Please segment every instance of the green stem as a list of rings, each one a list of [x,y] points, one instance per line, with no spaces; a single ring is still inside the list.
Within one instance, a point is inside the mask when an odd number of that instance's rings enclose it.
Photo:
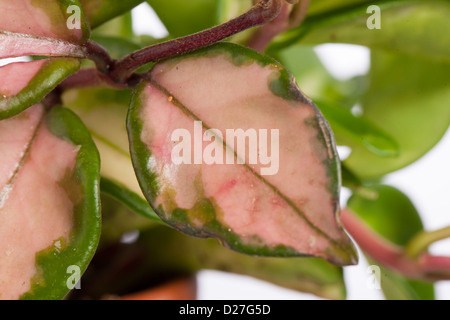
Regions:
[[[450,226],[445,228],[429,232],[423,232],[414,237],[405,248],[406,255],[412,258],[416,258],[417,257],[428,249],[430,245],[438,241],[443,239],[450,238]]]

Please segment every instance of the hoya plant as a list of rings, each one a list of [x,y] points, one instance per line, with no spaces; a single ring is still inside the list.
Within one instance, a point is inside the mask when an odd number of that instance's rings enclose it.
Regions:
[[[427,1],[407,0],[402,1],[322,0],[147,0],[170,33],[165,40],[134,34],[130,10],[145,1],[93,0],[0,0],[0,59],[22,58],[0,67],[0,299],[128,299],[138,292],[180,279],[193,278],[200,270],[211,269],[246,275],[326,299],[346,299],[344,268],[358,263],[357,246],[368,260],[381,268],[381,286],[387,299],[434,299],[434,282],[450,279],[450,257],[432,255],[427,248],[436,241],[450,236],[450,229],[424,230],[421,216],[405,193],[384,183],[384,176],[416,162],[438,143],[450,125],[450,40],[444,30],[450,30],[450,2],[446,0]],[[371,50],[371,69],[366,75],[338,81],[323,66],[313,50],[316,45],[333,42],[363,45]],[[337,145],[352,149],[349,158],[341,159],[337,152]],[[351,198],[341,204],[341,188],[351,190]],[[190,290],[182,297],[196,299]]]

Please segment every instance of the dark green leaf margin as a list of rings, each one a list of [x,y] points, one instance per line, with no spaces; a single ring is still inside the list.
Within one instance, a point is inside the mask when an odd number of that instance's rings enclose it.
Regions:
[[[85,126],[73,112],[63,107],[55,107],[46,115],[45,124],[52,134],[72,144],[80,147],[77,158],[75,170],[71,180],[81,186],[82,192],[82,199],[74,207],[74,226],[70,236],[70,241],[59,250],[52,246],[36,254],[36,262],[38,274],[32,281],[31,291],[21,296],[23,300],[35,299],[42,300],[55,300],[64,298],[69,291],[67,283],[72,274],[68,271],[68,267],[75,266],[79,268],[82,274],[86,269],[96,251],[100,236],[101,224],[101,219],[99,182],[100,160],[98,152]],[[73,193],[69,185],[66,190],[69,196]]]

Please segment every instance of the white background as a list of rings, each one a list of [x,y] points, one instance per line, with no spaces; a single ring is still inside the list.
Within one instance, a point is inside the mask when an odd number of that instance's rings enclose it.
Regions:
[[[397,171],[386,178],[385,182],[398,188],[405,192],[413,201],[423,218],[426,230],[434,230],[450,225],[450,132],[449,130],[443,140],[430,152],[420,160],[405,169]],[[265,282],[248,277],[228,274],[214,271],[203,271],[198,275],[199,293],[199,299],[241,300],[254,299],[285,300],[298,299],[302,300],[317,299],[314,295],[306,294],[284,289]],[[344,45],[335,45],[325,44],[317,48],[317,52],[320,58],[329,71],[337,78],[346,79],[356,75],[366,73],[370,66],[370,59],[369,50],[363,47]],[[344,268],[349,300],[357,299],[374,300],[383,299],[382,291],[371,289],[368,283],[370,279],[367,262],[362,258],[358,265]],[[168,33],[157,17],[148,5],[143,4],[133,10],[134,26],[137,33],[151,35],[155,37],[163,37]],[[436,289],[437,299],[445,300],[450,299],[450,281],[437,282]],[[450,255],[450,239],[436,243],[431,249],[431,253]],[[348,196],[344,189],[342,196],[342,202]]]

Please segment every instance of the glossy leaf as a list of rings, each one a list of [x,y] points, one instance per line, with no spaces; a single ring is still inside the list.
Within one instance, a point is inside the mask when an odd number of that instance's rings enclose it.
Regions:
[[[172,37],[179,37],[201,31],[216,25],[216,13],[218,0],[193,0],[189,1],[181,0],[147,0],[147,2],[155,11]]]
[[[369,77],[371,85],[368,91],[364,96],[361,104],[365,117],[398,142],[401,154],[397,157],[379,157],[363,148],[356,145],[352,146],[352,153],[345,163],[354,173],[363,178],[370,179],[376,178],[409,165],[421,157],[437,144],[450,126],[450,87],[448,81],[448,75],[450,71],[450,63],[439,63],[375,50],[372,54],[372,67]],[[389,77],[385,76],[388,71]]]
[[[67,58],[62,58],[60,59],[42,60],[26,62],[21,62],[9,64],[0,68],[0,119],[8,118],[12,116],[16,115],[29,107],[39,102],[63,80],[78,70],[81,64],[78,60]]]
[[[317,34],[309,36],[301,43],[320,43],[324,41],[346,42],[388,48],[387,51],[373,49],[372,65],[368,81],[370,88],[366,93],[357,90],[364,117],[397,142],[400,152],[399,156],[389,157],[379,157],[362,145],[346,141],[354,151],[344,163],[357,175],[364,179],[377,179],[386,174],[404,167],[417,160],[427,152],[439,141],[450,125],[450,114],[447,76],[449,71],[449,63],[438,62],[448,56],[446,51],[449,46],[444,45],[445,37],[437,37],[437,33],[426,35],[424,31],[448,23],[448,19],[438,19],[436,24],[432,23],[421,29],[424,33],[410,32],[417,29],[421,21],[432,18],[436,13],[436,9],[431,9],[430,13],[424,9],[421,13],[406,7],[407,1],[395,4],[389,4],[389,8],[404,5],[404,12],[391,13],[384,6],[388,3],[380,3],[382,10],[382,30],[368,30],[365,21],[370,16],[366,13],[367,5],[360,4],[356,15],[361,23],[352,22],[354,10],[330,12],[330,16],[325,15],[321,21],[318,17],[313,27],[306,27],[312,20],[301,27],[305,35],[314,29]],[[317,72],[304,80],[300,76],[299,83],[304,84],[306,92],[312,92],[312,99],[322,99],[325,95],[330,102],[343,99],[324,84],[325,75]],[[286,66],[293,71],[296,76],[300,73],[295,69],[306,69],[302,65],[310,65],[311,59],[304,64],[299,64],[295,57],[302,52],[299,46],[292,46],[279,54]],[[348,33],[348,38],[335,37],[341,30],[337,21],[346,26]],[[430,50],[421,53],[417,50],[413,50],[410,45],[420,46],[421,50]],[[438,6],[430,1],[419,6]],[[408,35],[394,35],[396,31],[408,32]],[[318,33],[323,32],[332,38],[320,37]],[[372,40],[385,44],[382,46],[371,43]],[[408,53],[404,55],[391,52],[393,50]],[[337,131],[337,139],[340,144],[342,139]],[[338,84],[329,81],[334,88],[338,88]],[[410,19],[402,28],[402,22],[406,19]],[[358,32],[364,33],[365,36],[357,37]],[[315,74],[322,75],[318,82]],[[347,106],[347,101],[353,99],[344,99],[343,103]],[[420,15],[416,25],[415,15]],[[393,23],[398,19],[395,26],[387,23]],[[316,83],[322,86],[317,89]],[[357,42],[358,38],[365,42]]]
[[[99,174],[99,157],[94,145],[83,125],[75,115],[66,109],[58,107],[45,114],[42,105],[35,105],[17,116],[0,122],[0,130],[2,138],[0,144],[1,163],[0,180],[0,252],[2,252],[2,263],[0,267],[0,293],[2,299],[62,299],[75,284],[71,276],[75,272],[81,276],[95,252],[100,233]]]
[[[92,28],[95,28],[110,20],[130,11],[132,9],[144,1],[145,0],[129,0],[125,1],[117,0],[80,0],[89,23]]]
[[[321,100],[332,101],[349,109],[353,107],[367,88],[367,81],[365,77],[358,76],[344,81],[335,79],[325,67],[317,55],[313,46],[303,45],[294,45],[274,53],[274,57],[284,65],[294,76],[302,91],[314,101]]]
[[[288,72],[276,62],[253,51],[233,44],[220,44],[203,50],[158,64],[150,72],[148,81],[140,85],[133,99],[128,121],[132,159],[144,195],[161,218],[182,232],[201,237],[214,237],[233,249],[253,255],[280,256],[304,255],[321,257],[337,264],[352,264],[355,259],[354,248],[339,222],[339,163],[329,128],[315,105],[301,93]],[[226,129],[259,132],[261,141],[269,142],[273,158],[264,165],[245,151],[233,148],[235,137],[225,137]],[[198,141],[195,161],[190,155],[180,165],[173,161],[176,143],[172,135],[179,128],[187,135],[201,140],[207,129],[215,136],[215,142]],[[215,145],[215,164],[207,164],[200,158],[210,150]],[[266,146],[261,142],[262,147],[254,146],[260,160]],[[218,137],[212,127],[224,133]],[[265,141],[261,132],[268,134]],[[192,142],[186,142],[189,149]]]
[[[447,37],[442,37],[442,30],[450,29],[450,22],[448,18],[450,14],[450,4],[447,0],[435,1],[426,1],[409,0],[405,1],[383,1],[376,5],[380,8],[381,16],[381,29],[370,29],[367,25],[370,20],[371,14],[367,12],[369,5],[374,3],[359,2],[358,5],[316,16],[312,15],[299,27],[284,34],[274,43],[274,47],[285,46],[294,43],[311,44],[330,43],[348,43],[362,45],[377,49],[391,50],[400,53],[443,62],[450,62],[450,43]]]
[[[348,206],[374,230],[383,237],[396,244],[402,246],[406,245],[414,235],[423,230],[423,226],[418,213],[411,201],[400,191],[391,186],[381,185],[377,185],[370,188],[377,193],[375,198],[366,198],[356,195],[348,200]],[[404,221],[408,221],[407,225]]]
[[[423,230],[423,225],[420,217],[414,205],[407,196],[397,189],[393,187],[385,185],[377,185],[370,188],[376,195],[372,198],[367,198],[358,194],[353,195],[348,202],[348,207],[355,213],[376,232],[384,238],[397,245],[404,246],[417,234]],[[408,279],[390,270],[383,268],[381,279],[381,284],[386,298],[395,300],[400,299],[433,299],[434,295],[433,285],[415,280]]]
[[[350,110],[357,102],[366,89],[366,79],[363,77],[356,77],[352,79],[344,81],[339,81],[333,77],[326,69],[321,62],[314,51],[313,47],[307,46],[295,45],[278,52],[277,57],[293,74],[304,92],[313,99],[330,124],[336,139],[337,145],[347,145],[351,147],[356,144],[380,156],[389,156],[398,155],[399,151],[398,145],[394,139],[373,124],[363,116],[355,116]]]
[[[89,36],[89,27],[86,22],[78,0],[18,0],[14,1],[2,0],[0,3],[0,10],[2,13],[2,18],[0,22],[0,58],[14,57],[28,55],[68,56],[77,57],[84,57],[85,55],[80,46],[88,40]]]
[[[365,148],[370,152],[378,156],[387,157],[398,156],[400,152],[399,147],[395,140],[388,135],[373,124],[363,116],[354,116],[351,111],[337,104],[326,101],[320,101],[316,100],[316,103],[323,114],[330,124],[338,142],[339,143],[341,136],[343,142],[350,140],[353,142],[349,145],[356,143]]]

